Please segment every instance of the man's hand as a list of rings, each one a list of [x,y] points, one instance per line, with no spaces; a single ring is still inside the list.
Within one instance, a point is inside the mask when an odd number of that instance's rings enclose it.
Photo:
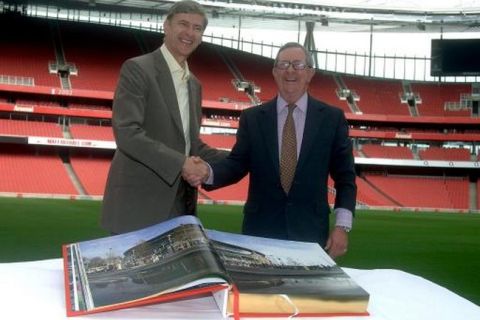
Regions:
[[[348,234],[343,228],[339,227],[335,227],[331,232],[325,248],[330,256],[334,259],[345,254],[347,252],[348,244]]]
[[[209,175],[209,169],[207,165],[201,158],[194,156],[187,158],[182,168],[182,175],[183,179],[187,181],[191,186],[196,187],[200,186],[204,182],[206,181]]]

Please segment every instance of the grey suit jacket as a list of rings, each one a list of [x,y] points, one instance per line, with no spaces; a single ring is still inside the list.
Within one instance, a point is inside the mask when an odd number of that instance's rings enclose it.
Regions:
[[[127,60],[122,66],[119,80],[114,97],[112,123],[117,149],[111,164],[104,196],[101,223],[104,228],[111,232],[121,233],[145,227],[162,221],[177,215],[173,210],[174,203],[181,180],[181,169],[186,158],[184,154],[185,146],[180,113],[171,74],[161,51],[159,50]],[[190,125],[191,155],[197,155],[208,161],[217,160],[223,157],[226,153],[209,147],[200,140],[199,135],[201,120],[201,85],[192,73],[188,83],[190,110]],[[195,207],[197,194],[195,189],[187,186],[189,200]]]

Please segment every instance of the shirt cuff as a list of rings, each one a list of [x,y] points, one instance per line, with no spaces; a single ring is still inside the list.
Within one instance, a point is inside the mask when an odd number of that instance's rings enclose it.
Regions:
[[[336,217],[336,221],[335,226],[344,227],[350,229],[352,228],[353,220],[353,215],[351,211],[347,209],[343,208],[337,208],[334,210]]]
[[[207,166],[209,171],[209,175],[205,182],[203,183],[206,185],[212,185],[214,181],[214,176],[213,171],[209,163],[205,162]]]

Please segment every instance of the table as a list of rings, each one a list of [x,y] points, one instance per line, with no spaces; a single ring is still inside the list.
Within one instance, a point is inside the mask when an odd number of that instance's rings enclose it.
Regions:
[[[398,270],[386,269],[363,270],[347,268],[343,268],[357,283],[370,293],[369,312],[371,316],[347,317],[330,317],[321,319],[336,320],[470,320],[480,319],[480,307],[458,295],[426,279]],[[63,270],[63,264],[61,259],[50,259],[37,261],[6,263],[0,263],[0,319],[17,320],[25,320],[32,319],[39,320],[46,319],[50,320],[71,319],[66,317]],[[212,298],[208,297],[197,298],[101,313],[79,317],[77,319],[132,320],[168,319],[173,320],[180,319],[211,320],[222,319]]]

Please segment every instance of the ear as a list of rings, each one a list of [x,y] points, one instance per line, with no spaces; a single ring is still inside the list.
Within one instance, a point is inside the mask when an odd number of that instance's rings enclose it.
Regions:
[[[310,68],[308,69],[307,78],[309,84],[311,80],[315,74],[315,69],[313,68]]]
[[[170,20],[166,19],[163,24],[164,33],[166,33],[169,28],[169,21]]]

